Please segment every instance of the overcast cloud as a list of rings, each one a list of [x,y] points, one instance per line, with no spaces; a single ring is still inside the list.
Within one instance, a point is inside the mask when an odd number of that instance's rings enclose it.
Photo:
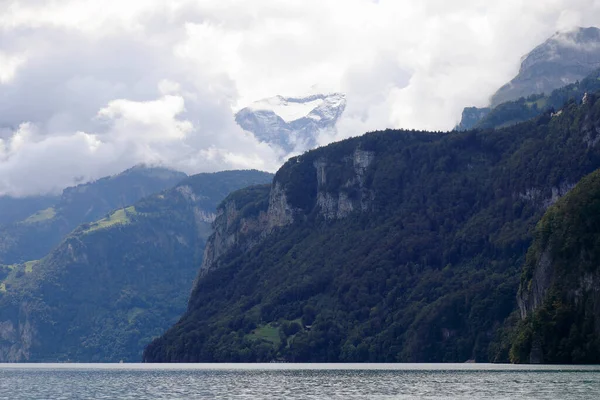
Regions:
[[[465,105],[485,105],[493,92],[517,73],[520,57],[556,31],[579,26],[597,25],[600,20],[600,0],[497,1],[481,0],[253,0],[59,0],[0,0],[0,194],[24,195],[54,192],[72,184],[113,174],[141,162],[166,165],[190,173],[237,168],[253,168],[275,171],[282,154],[240,129],[233,121],[233,111],[255,100],[276,95],[299,95],[314,85],[347,93],[348,105],[336,135],[320,137],[321,144],[377,129],[393,128],[452,129]]]

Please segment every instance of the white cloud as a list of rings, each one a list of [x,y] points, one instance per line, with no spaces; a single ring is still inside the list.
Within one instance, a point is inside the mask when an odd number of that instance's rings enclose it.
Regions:
[[[7,83],[12,80],[18,68],[25,62],[26,58],[24,55],[10,55],[0,51],[0,84]]]
[[[542,1],[434,0],[256,0],[251,3],[241,0],[61,0],[2,0],[0,8],[0,193],[27,194],[58,190],[67,185],[117,172],[139,162],[159,162],[191,173],[229,168],[257,168],[275,170],[281,153],[257,141],[234,124],[232,110],[261,98],[302,93],[315,84],[347,93],[348,105],[337,134],[325,133],[320,139],[321,144],[374,129],[395,128],[452,129],[465,105],[484,105],[491,94],[516,73],[520,57],[558,29],[592,25],[600,21],[600,0],[546,0]]]

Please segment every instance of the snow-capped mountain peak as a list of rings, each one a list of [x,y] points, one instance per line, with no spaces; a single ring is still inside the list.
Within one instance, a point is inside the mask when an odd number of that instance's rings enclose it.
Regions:
[[[335,124],[342,114],[346,105],[345,95],[340,93],[332,93],[328,94],[313,94],[301,97],[291,97],[277,96],[257,101],[242,109],[236,115],[236,122],[244,129],[254,134],[257,139],[279,147],[287,152],[307,150],[316,146],[316,139],[320,131],[335,129]]]
[[[265,99],[255,102],[248,107],[250,110],[257,111],[271,111],[283,119],[287,123],[300,119],[309,115],[311,111],[319,106],[323,103],[323,98],[316,98],[312,100],[304,98],[299,99],[293,98],[287,98],[280,96],[277,96]]]

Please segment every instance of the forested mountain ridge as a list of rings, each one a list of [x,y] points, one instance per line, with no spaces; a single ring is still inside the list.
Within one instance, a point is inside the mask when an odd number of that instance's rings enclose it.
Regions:
[[[16,222],[23,220],[39,211],[54,206],[59,200],[59,196],[53,195],[44,195],[24,197],[14,197],[6,195],[0,197],[0,226]]]
[[[505,103],[513,104],[501,112],[509,111],[517,107],[521,109],[517,115],[522,119],[514,120],[504,118],[500,120],[505,124],[512,124],[532,118],[538,115],[532,107],[532,102],[526,102],[527,108],[523,110],[523,103],[518,99],[527,99],[531,96],[548,95],[554,90],[579,81],[600,68],[600,29],[593,27],[584,28],[580,27],[569,31],[558,32],[523,57],[518,74],[511,81],[504,85],[491,97],[489,106],[481,108],[473,107],[464,108],[461,121],[457,126],[456,130],[466,130],[479,127],[489,127],[490,120],[487,126],[483,126],[479,123],[486,115]]]
[[[459,124],[459,131],[464,126],[469,126],[473,129],[481,129],[500,128],[505,127],[526,121],[547,112],[560,112],[560,110],[567,102],[572,101],[579,103],[583,102],[586,94],[596,92],[600,90],[600,70],[596,70],[579,82],[579,81],[553,91],[549,95],[541,94],[532,95],[526,98],[523,97],[517,100],[505,102],[493,108],[478,109],[474,108],[465,109],[463,116],[464,121]]]
[[[181,172],[159,167],[136,166],[119,174],[65,189],[60,197],[52,206],[42,209],[20,221],[0,226],[0,264],[8,265],[36,260],[44,256],[57,245],[74,229],[80,224],[97,220],[112,210],[130,205],[144,197],[171,187],[188,176]]]
[[[583,104],[568,103],[560,114],[546,113],[531,121],[502,129],[443,134],[409,131],[376,132],[323,147],[289,160],[277,173],[270,190],[253,190],[232,194],[221,206],[202,267],[184,316],[177,324],[146,348],[143,359],[148,362],[247,361],[402,361],[419,362],[508,361],[508,347],[497,337],[500,327],[517,306],[516,298],[521,266],[535,226],[547,208],[587,174],[600,167],[600,150],[597,138],[600,131],[600,102],[594,94]]]
[[[600,286],[600,171],[596,171],[580,181],[575,188],[548,210],[536,228],[535,239],[530,248],[523,270],[518,296],[518,300],[522,321],[517,328],[511,351],[511,361],[516,362],[549,363],[597,363],[600,359],[600,296],[598,290]]]
[[[228,171],[212,174],[199,174],[185,179],[171,189],[144,198],[131,206],[115,210],[102,219],[79,226],[55,249],[39,261],[0,268],[0,362],[49,361],[99,362],[138,361],[145,345],[175,322],[184,311],[194,277],[201,262],[203,249],[218,202],[231,191],[253,184],[270,182],[273,175],[258,171]]]

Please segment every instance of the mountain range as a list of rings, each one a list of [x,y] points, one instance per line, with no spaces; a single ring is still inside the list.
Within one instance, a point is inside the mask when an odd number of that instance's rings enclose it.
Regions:
[[[600,101],[594,94],[583,104],[567,104],[560,115],[545,114],[530,121],[494,131],[471,131],[445,134],[408,131],[382,131],[339,142],[292,158],[278,171],[270,188],[231,194],[222,205],[187,310],[178,323],[146,348],[144,360],[150,362],[224,362],[281,360],[299,362],[417,362],[509,361],[509,346],[501,340],[501,328],[516,310],[521,268],[536,225],[548,207],[573,187],[582,177],[600,167],[600,151],[596,139],[600,124]]]
[[[40,260],[0,266],[0,362],[44,361],[111,362],[140,360],[143,347],[178,319],[184,309],[197,268],[201,263],[205,240],[209,235],[218,202],[230,192],[248,185],[267,182],[273,178],[270,174],[257,171],[230,171],[211,174],[200,174],[185,178],[169,189],[145,197],[124,208],[113,209],[102,218],[81,224],[65,237]],[[107,206],[109,197],[118,202],[131,196],[135,197],[151,187],[141,184],[147,180],[186,176],[170,170],[137,168],[117,176],[65,190],[54,218],[76,218],[91,219],[86,211]],[[31,261],[39,247],[27,255]],[[38,227],[36,235],[49,234]],[[60,232],[52,231],[54,241]]]
[[[593,27],[579,28],[568,31],[558,32],[522,58],[521,65],[517,76],[491,96],[490,105],[484,108],[468,107],[464,109],[461,121],[457,126],[456,130],[467,130],[473,128],[492,110],[501,104],[514,101],[534,95],[544,94],[549,95],[552,91],[581,80],[600,67],[600,29]]]
[[[235,115],[239,124],[265,142],[281,148],[282,154],[298,152],[273,175],[257,171],[231,171],[190,176],[163,168],[137,167],[118,175],[65,190],[62,195],[22,199],[0,197],[0,206],[14,207],[15,212],[0,212],[0,361],[270,362],[499,362],[600,363],[600,300],[597,295],[599,249],[597,242],[600,189],[600,73],[596,65],[598,29],[588,28],[555,35],[524,58],[519,75],[494,95],[489,109],[473,109],[467,119],[474,129],[446,133],[385,129],[301,153],[317,145],[320,131],[334,128],[346,105],[342,94],[271,98],[253,104]]]
[[[24,208],[32,214],[23,217],[24,212],[13,214],[12,220],[4,220],[10,222],[0,226],[0,264],[14,264],[36,260],[44,256],[68,234],[80,224],[97,220],[115,209],[131,205],[145,196],[171,187],[187,176],[183,173],[160,167],[137,166],[117,175],[108,177],[92,182],[65,189],[60,197],[37,197],[18,199],[5,198],[4,202],[12,201],[12,203],[39,206],[36,210],[32,207]],[[15,219],[18,214],[23,219]]]
[[[343,113],[346,105],[345,95],[340,93],[331,93],[329,94],[314,94],[302,97],[287,97],[277,96],[257,101],[237,112],[235,116],[236,122],[244,129],[252,133],[260,141],[274,145],[283,150],[286,155],[293,152],[301,152],[317,146],[320,132],[334,130],[336,123]]]

